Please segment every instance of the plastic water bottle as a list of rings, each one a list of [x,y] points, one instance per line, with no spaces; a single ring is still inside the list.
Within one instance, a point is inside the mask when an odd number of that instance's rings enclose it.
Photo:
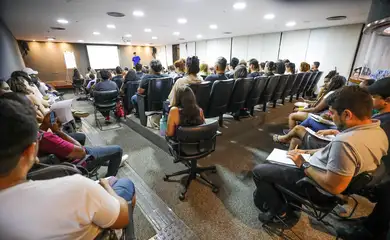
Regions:
[[[166,135],[167,125],[167,120],[165,115],[164,114],[160,120],[160,134],[161,136],[165,136]]]

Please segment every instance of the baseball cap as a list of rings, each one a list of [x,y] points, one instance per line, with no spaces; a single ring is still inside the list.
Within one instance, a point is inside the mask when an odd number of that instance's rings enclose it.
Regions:
[[[372,95],[378,95],[384,98],[390,97],[390,77],[386,77],[378,80],[367,88],[369,93]]]
[[[28,74],[29,75],[35,74],[34,75],[38,74],[38,71],[36,71],[30,68],[24,68],[22,71]]]

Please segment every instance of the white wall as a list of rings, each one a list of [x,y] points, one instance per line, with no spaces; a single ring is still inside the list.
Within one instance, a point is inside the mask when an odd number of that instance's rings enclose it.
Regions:
[[[173,65],[173,52],[172,45],[166,45],[166,63],[169,67],[169,65]]]

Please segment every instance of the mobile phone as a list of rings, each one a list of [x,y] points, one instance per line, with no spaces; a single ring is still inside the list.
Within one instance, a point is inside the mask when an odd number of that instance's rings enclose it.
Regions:
[[[56,117],[55,112],[50,112],[50,123],[51,125],[55,124],[56,121]]]

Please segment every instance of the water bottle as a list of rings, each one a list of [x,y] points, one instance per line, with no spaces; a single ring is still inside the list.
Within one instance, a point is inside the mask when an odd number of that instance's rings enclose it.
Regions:
[[[165,115],[164,114],[160,120],[160,134],[161,136],[165,136],[166,135],[167,125],[167,120]]]

